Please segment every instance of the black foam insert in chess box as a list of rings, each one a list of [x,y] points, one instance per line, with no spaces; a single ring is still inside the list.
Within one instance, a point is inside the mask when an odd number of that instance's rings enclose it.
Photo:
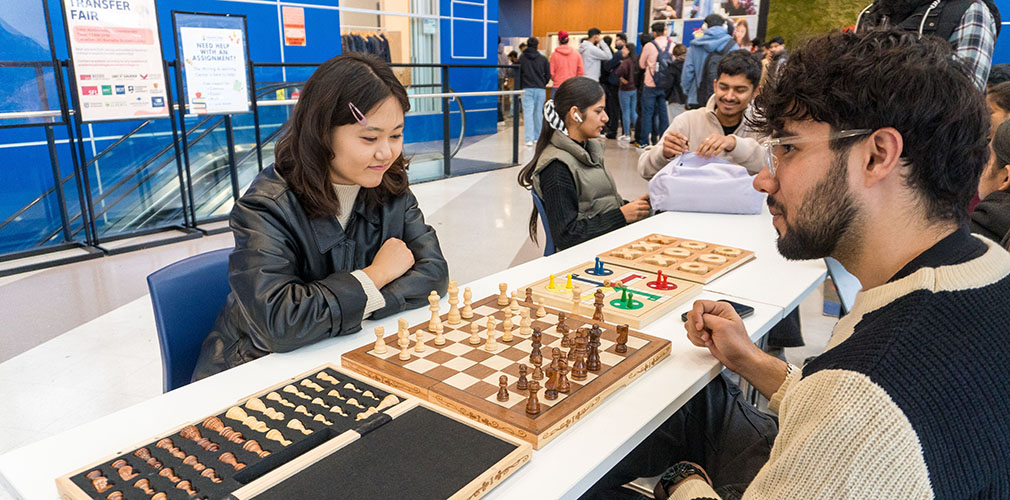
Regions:
[[[268,487],[301,475],[301,471],[323,457],[331,458],[353,452],[374,439],[378,442],[392,433],[385,431],[375,434],[403,414],[412,415],[390,428],[396,431],[417,420],[416,414],[428,415],[432,410],[417,410],[418,401],[382,384],[362,380],[331,365],[325,365],[264,390],[200,421],[190,423],[57,480],[59,494],[66,499],[114,499],[150,498],[154,500],[251,498]],[[474,431],[473,423],[457,433],[491,451],[509,449],[506,461],[522,458],[516,468],[529,459],[529,448],[517,442],[503,448],[500,443],[510,443],[507,436],[478,439],[481,434],[497,432],[489,429]],[[494,473],[495,479],[466,483],[470,489],[488,489],[512,472],[502,473],[500,463],[494,471],[483,470],[483,477],[471,465],[452,485],[476,474],[479,479]],[[443,417],[445,421],[423,426],[433,430],[450,426],[456,417]],[[440,445],[422,453],[438,457],[442,452]],[[295,417],[304,428],[304,432],[287,426]],[[271,431],[256,430],[257,421]],[[386,461],[398,463],[395,456]],[[238,492],[244,492],[242,497],[233,497]],[[267,439],[268,431],[275,439]],[[486,465],[488,460],[475,462]],[[409,468],[416,464],[401,464]]]

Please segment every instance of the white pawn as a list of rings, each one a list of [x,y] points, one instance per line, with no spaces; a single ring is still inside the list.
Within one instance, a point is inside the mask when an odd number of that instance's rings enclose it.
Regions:
[[[466,287],[464,291],[464,306],[460,316],[464,319],[470,319],[473,317],[473,313],[471,305],[472,297],[472,293],[469,287]]]
[[[511,317],[511,315],[506,312],[505,317],[503,324],[503,335],[501,340],[504,342],[511,342],[513,339],[512,330],[514,326]]]
[[[504,306],[509,304],[507,293],[507,283],[500,283],[499,286],[500,293],[497,302],[499,306]]]
[[[440,346],[444,345],[446,342],[445,338],[443,334],[443,327],[441,323],[438,323],[436,331],[436,336],[434,342],[435,345]]]
[[[530,310],[524,306],[520,311],[521,318],[520,325],[520,329],[519,334],[522,336],[529,336],[532,332],[531,325]]]
[[[487,341],[485,345],[485,350],[489,352],[493,352],[497,350],[496,333],[495,329],[496,325],[496,320],[492,317],[488,317],[487,326],[487,333],[488,337]]]
[[[399,359],[404,361],[409,360],[411,356],[408,349],[409,345],[409,334],[406,328],[406,321],[402,319],[399,319],[400,328],[397,334],[398,338],[398,345],[401,350],[399,354]]]
[[[424,329],[418,328],[415,332],[416,341],[415,344],[415,353],[421,353],[425,352],[424,337]]]
[[[384,341],[384,327],[380,326],[377,326],[374,331],[376,337],[376,341],[374,347],[374,352],[378,354],[383,354],[387,352],[387,347]]]
[[[480,336],[478,332],[479,328],[478,324],[475,322],[471,322],[471,336],[469,340],[470,344],[475,345],[480,344],[481,340]]]
[[[456,280],[450,280],[448,290],[450,308],[447,319],[449,325],[456,325],[461,323],[461,316],[458,307],[459,300],[458,295],[459,292]]]
[[[519,307],[518,302],[518,292],[513,290],[509,307],[512,315],[519,313],[518,312]]]
[[[546,310],[541,300],[538,305],[538,307],[536,311],[536,317],[541,318],[545,317],[547,314]]]
[[[579,286],[574,286],[572,290],[572,299],[571,313],[575,315],[579,315],[579,307],[581,303],[581,290]]]

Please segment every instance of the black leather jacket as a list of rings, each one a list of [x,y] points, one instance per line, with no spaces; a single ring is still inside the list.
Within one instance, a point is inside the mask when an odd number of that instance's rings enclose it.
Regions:
[[[367,210],[359,195],[346,229],[342,229],[335,217],[309,219],[285,181],[271,166],[259,174],[231,212],[230,225],[235,237],[235,249],[229,259],[229,282],[232,290],[213,330],[203,343],[193,378],[197,380],[274,352],[286,352],[333,336],[350,334],[360,331],[366,296],[359,282],[350,273],[370,264],[383,242],[390,238],[400,238],[414,254],[415,264],[408,272],[380,289],[386,305],[372,314],[372,318],[380,318],[428,304],[427,297],[433,289],[443,296],[447,289],[448,269],[433,228],[427,225],[412,193],[391,200],[376,209]]]

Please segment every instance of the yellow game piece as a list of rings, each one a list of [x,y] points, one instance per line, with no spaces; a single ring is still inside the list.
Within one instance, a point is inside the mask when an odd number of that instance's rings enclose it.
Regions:
[[[556,289],[555,280],[555,275],[551,274],[549,277],[549,282],[547,288],[551,290],[552,290]]]
[[[565,288],[569,290],[572,289],[572,276],[571,274],[567,274],[567,278]]]

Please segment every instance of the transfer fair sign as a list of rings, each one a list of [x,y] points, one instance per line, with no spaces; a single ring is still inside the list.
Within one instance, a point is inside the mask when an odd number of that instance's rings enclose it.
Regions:
[[[131,119],[165,118],[169,115],[155,0],[63,0],[64,14],[70,41],[70,51],[74,69],[80,109],[79,119],[84,122]]]

